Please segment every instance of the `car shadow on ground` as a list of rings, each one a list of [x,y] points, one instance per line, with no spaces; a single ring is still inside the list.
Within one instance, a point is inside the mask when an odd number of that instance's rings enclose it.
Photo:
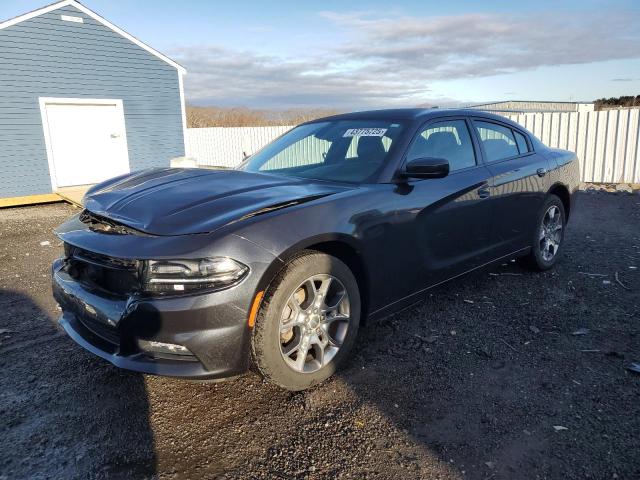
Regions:
[[[29,296],[17,291],[2,289],[0,293],[0,368],[2,435],[0,446],[0,478],[82,478],[93,477],[118,478],[147,477],[155,472],[154,438],[148,420],[150,413],[143,376],[115,369],[79,348],[56,326],[57,320],[51,311],[45,311]]]

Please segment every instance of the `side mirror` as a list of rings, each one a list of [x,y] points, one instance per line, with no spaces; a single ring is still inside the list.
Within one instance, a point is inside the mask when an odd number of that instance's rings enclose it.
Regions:
[[[442,158],[424,157],[412,160],[407,163],[402,174],[404,177],[417,178],[442,178],[447,176],[449,172],[449,164],[448,160]]]

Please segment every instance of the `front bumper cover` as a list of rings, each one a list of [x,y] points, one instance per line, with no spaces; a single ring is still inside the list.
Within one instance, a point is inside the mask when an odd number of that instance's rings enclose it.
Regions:
[[[64,262],[58,259],[53,265],[53,294],[63,312],[59,322],[69,336],[84,348],[119,367],[144,373],[198,379],[214,379],[238,375],[248,369],[250,331],[247,325],[247,310],[237,305],[250,303],[250,290],[239,286],[216,292],[172,297],[117,297],[89,288],[72,278],[64,269]],[[163,355],[142,351],[137,344],[138,339],[181,345],[187,348],[192,355]]]

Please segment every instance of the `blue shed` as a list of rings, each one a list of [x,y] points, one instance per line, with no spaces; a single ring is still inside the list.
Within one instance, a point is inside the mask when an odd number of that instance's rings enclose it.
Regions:
[[[111,177],[144,168],[169,166],[171,158],[185,155],[185,132],[186,124],[183,85],[185,68],[111,23],[75,0],[65,0],[0,23],[0,206],[10,204],[15,197],[45,198],[65,187],[94,184]]]

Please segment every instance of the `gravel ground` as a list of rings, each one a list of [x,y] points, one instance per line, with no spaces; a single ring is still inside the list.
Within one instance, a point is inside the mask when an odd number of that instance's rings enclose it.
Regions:
[[[512,263],[485,270],[435,289],[414,307],[363,328],[351,361],[335,378],[307,392],[289,393],[266,384],[253,374],[221,383],[195,383],[123,372],[80,349],[56,327],[57,308],[50,295],[49,266],[61,249],[51,230],[76,210],[64,204],[0,210],[0,479],[31,478],[280,478],[579,479],[640,479],[640,376],[624,369],[632,361],[640,361],[640,194],[582,193],[579,207],[569,224],[564,257],[555,270],[540,275],[523,271]],[[581,328],[589,329],[585,335],[571,334]]]

